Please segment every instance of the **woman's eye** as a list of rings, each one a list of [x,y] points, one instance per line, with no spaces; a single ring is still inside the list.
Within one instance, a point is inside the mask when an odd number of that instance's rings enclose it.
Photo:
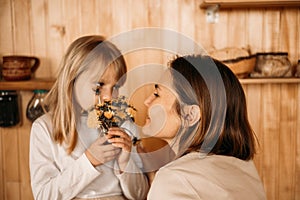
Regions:
[[[159,97],[159,94],[156,92],[155,92],[152,94],[156,97]]]
[[[113,88],[113,89],[118,90],[120,89],[120,86],[119,85],[115,85]]]
[[[99,82],[95,84],[98,86],[96,87],[100,87],[104,86],[104,83],[103,82]]]

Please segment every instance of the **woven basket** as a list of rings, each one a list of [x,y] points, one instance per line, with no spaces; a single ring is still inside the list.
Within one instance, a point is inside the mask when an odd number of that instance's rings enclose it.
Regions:
[[[251,55],[253,56],[241,57],[240,57],[236,59],[221,61],[229,67],[238,78],[245,78],[249,77],[249,74],[253,71],[255,67],[256,57],[255,55]]]

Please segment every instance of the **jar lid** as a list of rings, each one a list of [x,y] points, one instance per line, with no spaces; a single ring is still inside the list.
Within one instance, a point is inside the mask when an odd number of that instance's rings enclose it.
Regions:
[[[36,93],[40,93],[39,94],[43,93],[47,93],[48,91],[49,90],[41,89],[37,89],[32,92]]]
[[[17,91],[13,90],[0,90],[0,95],[3,96],[13,95],[17,95]]]

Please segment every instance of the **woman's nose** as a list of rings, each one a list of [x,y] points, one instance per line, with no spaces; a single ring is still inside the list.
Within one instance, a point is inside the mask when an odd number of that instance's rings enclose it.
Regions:
[[[145,99],[144,104],[145,106],[149,107],[151,104],[153,100],[153,98],[151,94],[149,97]]]

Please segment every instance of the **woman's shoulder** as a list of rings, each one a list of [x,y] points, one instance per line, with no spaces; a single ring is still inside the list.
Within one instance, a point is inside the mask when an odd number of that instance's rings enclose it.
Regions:
[[[218,155],[208,155],[204,156],[197,152],[193,153],[190,153],[181,157],[161,168],[157,174],[160,179],[165,181],[172,180],[172,182],[178,181],[187,186],[186,188],[194,188],[197,194],[206,195],[215,195],[216,190],[221,196],[219,197],[238,197],[236,198],[226,198],[229,199],[250,199],[265,199],[263,187],[255,166],[252,160],[248,161],[241,160],[235,157]],[[199,185],[205,186],[203,191]],[[212,189],[209,192],[207,188]],[[206,199],[212,199],[211,197]],[[155,175],[154,181],[156,179]]]
[[[250,172],[256,172],[256,169],[254,164],[252,160],[248,161],[245,161],[231,156],[215,155],[204,155],[198,152],[194,152],[187,154],[173,161],[161,168],[161,170],[183,171],[186,172],[190,171],[192,173],[196,171],[201,174],[202,173],[206,174],[210,171],[216,171],[214,170],[220,171],[233,169],[236,170],[240,170],[241,172],[245,171],[249,173]]]

